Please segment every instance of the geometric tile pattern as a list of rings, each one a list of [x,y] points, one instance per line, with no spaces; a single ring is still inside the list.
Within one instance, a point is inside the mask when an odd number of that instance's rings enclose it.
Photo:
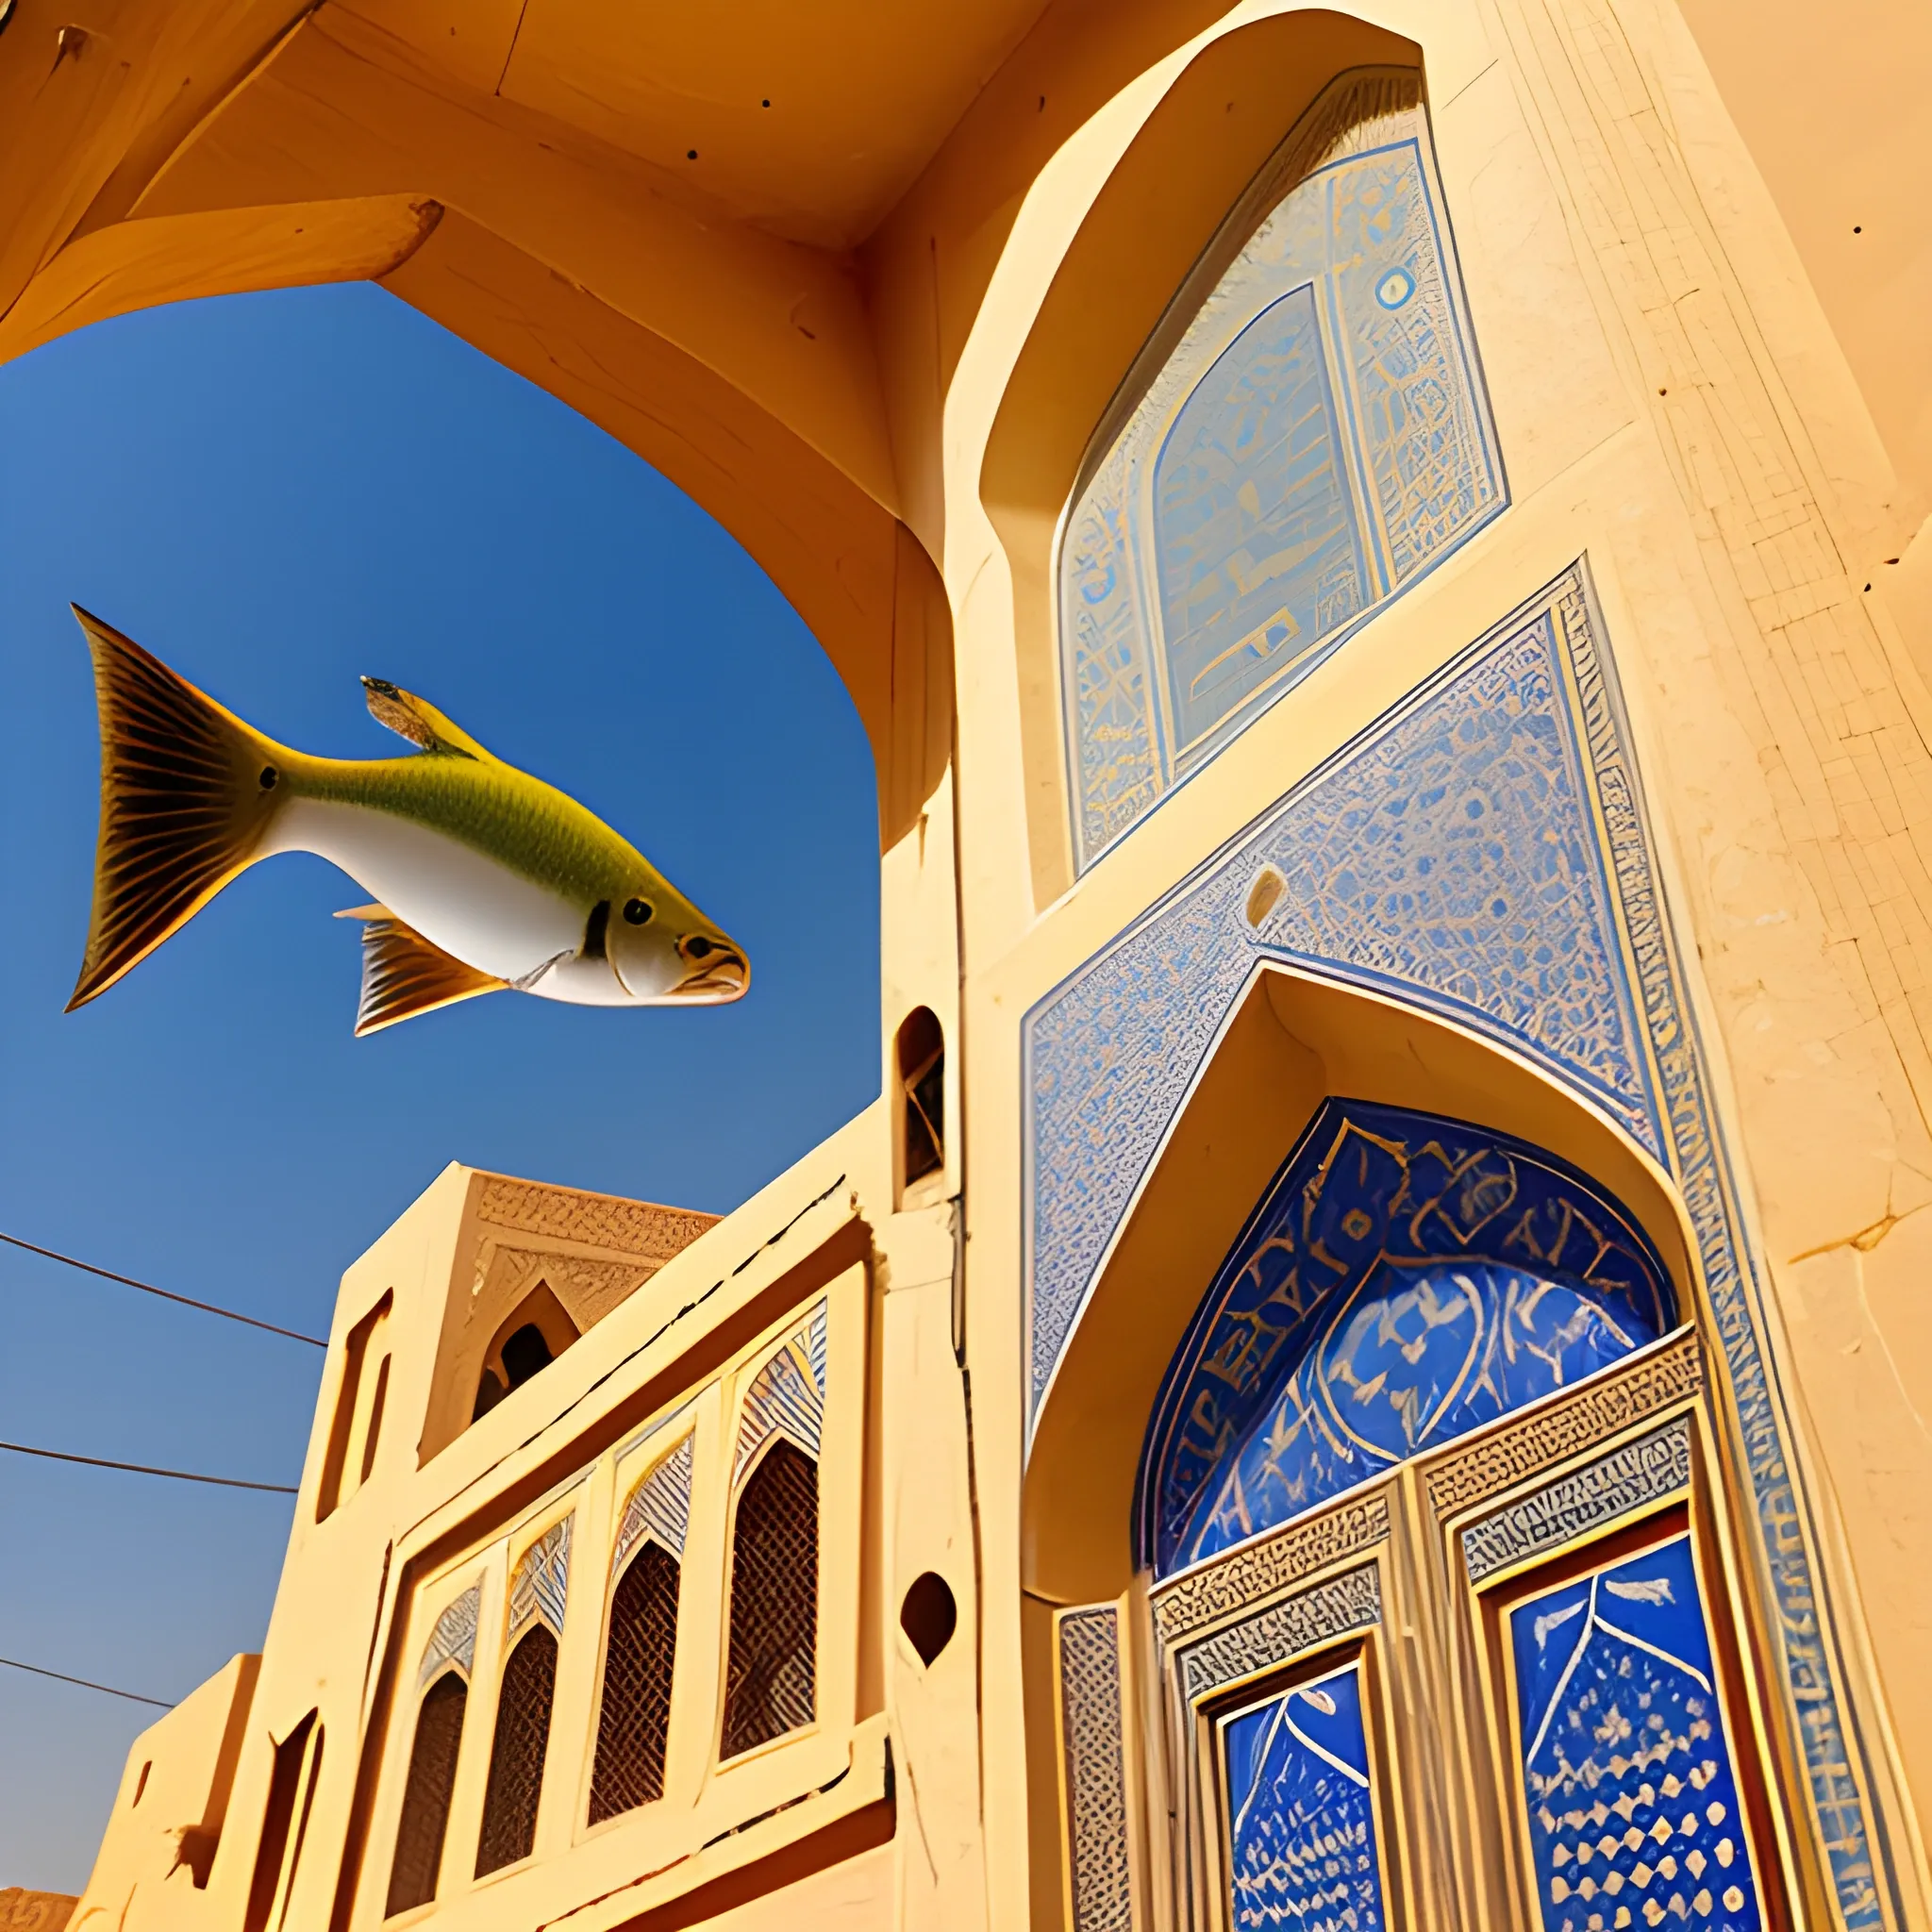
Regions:
[[[540,1617],[559,1639],[565,1611],[573,1517],[567,1516],[555,1524],[525,1552],[518,1565],[509,1591],[509,1625],[507,1642],[512,1646],[523,1630]]]
[[[1785,1398],[1765,1353],[1764,1286],[1743,1231],[1731,1162],[1714,1121],[1699,1032],[1661,896],[1627,724],[1583,562],[1577,562],[1333,757],[1035,1006],[1023,1024],[1025,1298],[1033,1414],[1037,1411],[1109,1242],[1251,973],[1268,958],[1446,1015],[1525,1056],[1615,1119],[1669,1170],[1690,1219],[1763,1577],[1786,1733],[1802,1761],[1840,1915],[1851,1932],[1875,1932],[1884,1922],[1857,1739],[1845,1721],[1838,1636],[1821,1596],[1816,1525],[1793,1467]],[[1276,868],[1291,887],[1254,929],[1241,914],[1261,865]]]
[[[1386,1925],[1362,1708],[1361,1663],[1357,1659],[1320,1678],[1280,1692],[1260,1705],[1224,1721],[1220,1727],[1230,1826],[1232,1921],[1238,1932],[1272,1932],[1282,1926],[1311,1932],[1376,1932]]]
[[[818,1457],[822,1432],[826,1372],[827,1306],[823,1300],[814,1309],[805,1328],[791,1336],[762,1368],[744,1397],[734,1462],[734,1481],[741,1474],[761,1447],[774,1434],[783,1434],[813,1458]]]
[[[1172,347],[1157,339],[1160,365],[1069,512],[1059,568],[1061,663],[1076,864],[1082,869],[1241,728],[1334,652],[1374,608],[1410,585],[1503,508],[1504,483],[1433,174],[1426,121],[1413,73],[1369,73],[1339,80],[1291,134],[1223,231],[1245,240]]]
[[[1507,1616],[1523,1752],[1524,1801],[1541,1918],[1546,1932],[1602,1932],[1602,1928],[1665,1925],[1757,1932],[1764,1923],[1688,1531],[1651,1550],[1614,1562],[1514,1605]]]
[[[1117,1609],[1106,1605],[1062,1614],[1058,1622],[1061,1713],[1071,1842],[1071,1884],[1074,1932],[1131,1932],[1133,1921],[1122,1728],[1122,1695]]]
[[[612,1557],[611,1573],[615,1575],[639,1540],[649,1533],[671,1554],[682,1556],[689,1522],[692,1468],[692,1438],[688,1433],[670,1455],[659,1461],[634,1489],[625,1509]]]
[[[420,1690],[448,1664],[455,1663],[466,1681],[473,1667],[480,1607],[480,1586],[474,1586],[460,1595],[441,1614],[426,1644],[419,1671],[418,1687]]]

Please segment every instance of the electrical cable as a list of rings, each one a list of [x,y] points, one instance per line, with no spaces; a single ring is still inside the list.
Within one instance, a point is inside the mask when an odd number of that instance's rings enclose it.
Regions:
[[[209,1485],[288,1495],[298,1494],[297,1487],[263,1483],[95,1457],[0,1441],[0,1450],[38,1457]]]
[[[184,1306],[321,1348],[327,1348],[326,1341],[240,1312],[160,1288],[79,1259],[5,1232],[0,1232],[0,1241],[95,1275]]]
[[[174,1704],[30,1664],[0,1656],[0,1665],[88,1689],[109,1695],[167,1709],[176,1707]]]

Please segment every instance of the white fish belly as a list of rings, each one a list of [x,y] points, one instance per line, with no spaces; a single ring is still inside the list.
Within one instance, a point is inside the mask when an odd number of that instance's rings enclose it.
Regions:
[[[278,813],[264,852],[308,851],[335,863],[424,939],[476,970],[511,982],[520,979],[562,952],[575,953],[583,941],[589,908],[579,909],[559,894],[525,878],[475,848],[404,818],[355,805],[294,797]]]

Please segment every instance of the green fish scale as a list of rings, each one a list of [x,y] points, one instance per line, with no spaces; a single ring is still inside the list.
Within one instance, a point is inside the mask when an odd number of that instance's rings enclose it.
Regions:
[[[288,775],[293,794],[385,812],[458,841],[539,885],[559,891],[588,909],[599,900],[667,888],[643,857],[588,809],[554,788],[499,761],[433,754],[384,760],[350,761],[297,757]]]

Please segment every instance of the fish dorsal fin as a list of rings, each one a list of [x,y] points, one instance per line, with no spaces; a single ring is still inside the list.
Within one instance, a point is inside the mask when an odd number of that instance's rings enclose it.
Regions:
[[[429,703],[384,680],[366,676],[362,678],[369,710],[378,721],[419,746],[425,753],[493,762],[493,755]]]
[[[406,1019],[475,996],[506,989],[507,982],[471,967],[432,944],[379,904],[341,911],[335,916],[364,920],[361,984],[355,1033],[359,1038]]]

